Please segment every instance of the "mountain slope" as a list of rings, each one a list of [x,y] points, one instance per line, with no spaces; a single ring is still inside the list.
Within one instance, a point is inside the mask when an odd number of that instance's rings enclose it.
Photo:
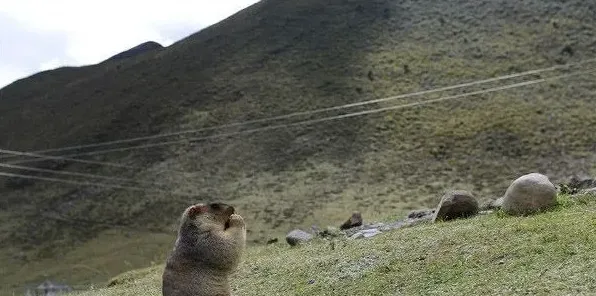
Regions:
[[[86,158],[141,167],[129,170],[89,165],[46,162],[35,165],[141,180],[165,190],[189,192],[197,196],[192,198],[170,195],[74,186],[44,182],[20,183],[11,179],[2,186],[0,243],[2,266],[28,269],[39,259],[56,260],[114,227],[147,238],[156,230],[171,236],[172,225],[186,204],[213,198],[233,203],[250,224],[249,240],[258,244],[298,226],[337,224],[356,208],[368,219],[434,203],[446,188],[469,189],[482,198],[499,196],[514,177],[531,170],[546,173],[555,181],[576,173],[595,174],[596,116],[591,110],[595,99],[594,75],[582,76],[478,96],[340,120],[196,142],[111,153]],[[29,151],[145,136],[159,133],[199,128],[345,104],[487,78],[596,57],[596,4],[579,1],[434,1],[356,0],[298,1],[264,0],[217,24],[158,51],[81,68],[65,68],[36,75],[0,89],[0,148]],[[278,124],[418,101],[460,92],[454,91],[421,97],[414,97],[272,123]],[[148,260],[133,263],[113,262],[104,276],[147,264]],[[140,246],[120,251],[123,257],[146,251],[146,259],[156,256],[156,249]],[[198,137],[242,130],[237,127],[194,134]],[[562,71],[542,74],[542,78],[566,73]],[[62,154],[93,151],[85,148]],[[111,240],[128,241],[125,234]],[[254,124],[243,128],[257,128],[265,125]],[[524,81],[519,77],[506,83]]]

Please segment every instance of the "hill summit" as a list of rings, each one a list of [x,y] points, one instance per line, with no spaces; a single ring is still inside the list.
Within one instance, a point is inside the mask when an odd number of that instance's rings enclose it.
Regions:
[[[164,47],[163,46],[156,42],[152,41],[148,41],[143,43],[142,43],[130,49],[115,55],[106,60],[107,61],[111,61],[120,59],[131,58],[140,54],[141,54],[154,50],[161,49]]]

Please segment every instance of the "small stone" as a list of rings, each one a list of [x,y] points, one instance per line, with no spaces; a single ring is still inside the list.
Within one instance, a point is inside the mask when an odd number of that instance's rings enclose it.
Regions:
[[[380,227],[379,228],[380,231],[388,231],[400,228],[406,225],[407,224],[402,221],[398,221],[384,225]]]
[[[367,229],[376,228],[380,228],[385,226],[385,223],[380,222],[378,223],[372,224],[367,227]]]
[[[370,228],[372,229],[367,229],[361,230],[356,233],[350,237],[350,239],[369,238],[381,233],[381,232],[379,229],[375,228]]]
[[[410,219],[416,219],[428,217],[432,217],[435,211],[434,209],[424,209],[420,210],[414,210],[408,213],[407,218]]]
[[[286,235],[286,241],[289,245],[293,246],[310,241],[313,237],[313,235],[304,231],[297,229],[293,230]]]
[[[360,226],[363,224],[363,221],[361,213],[357,211],[352,212],[352,216],[339,227],[342,230],[344,230]]]
[[[338,237],[342,235],[342,234],[336,227],[328,226],[326,229],[318,232],[317,235],[324,238],[329,238]]]
[[[348,238],[351,239],[358,239],[363,237],[363,236],[362,232],[358,231],[360,232],[357,232]]]
[[[367,238],[372,237],[376,235],[381,233],[381,231],[376,228],[372,228],[374,229],[370,229],[364,230],[362,232],[364,237]]]
[[[416,210],[409,212],[406,218],[399,227],[406,226],[411,226],[422,223],[432,221],[433,217],[435,213],[435,209],[424,209],[420,210]]]
[[[502,206],[503,201],[503,197],[501,197],[497,199],[493,199],[486,202],[481,206],[480,205],[480,210],[486,211],[500,209]]]

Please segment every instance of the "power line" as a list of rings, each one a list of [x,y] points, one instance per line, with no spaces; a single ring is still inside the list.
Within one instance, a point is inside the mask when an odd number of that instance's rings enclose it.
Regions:
[[[68,161],[81,163],[88,164],[100,165],[112,167],[121,168],[132,170],[145,170],[147,167],[128,165],[123,165],[118,163],[99,161],[86,160],[82,159],[71,158],[64,156],[58,156],[44,155],[28,152],[14,151],[12,150],[0,149],[0,154],[6,154],[18,156],[25,156],[37,158],[38,159],[29,160],[15,161],[8,163],[12,165],[22,163],[33,162],[43,160],[49,160]],[[189,172],[173,170],[160,170],[166,172],[171,172],[181,174],[189,174]]]
[[[239,122],[197,129],[174,132],[126,139],[89,144],[64,147],[34,151],[31,153],[39,153],[56,152],[80,149],[97,147],[154,139],[208,131],[242,126],[252,124],[281,120],[299,116],[310,115],[326,112],[367,105],[399,99],[451,90],[508,79],[525,76],[543,73],[585,64],[595,62],[596,58],[575,63],[571,63],[538,69],[481,80],[428,90],[399,95],[353,103],[319,109],[296,112],[283,115]],[[7,156],[0,156],[1,159]]]
[[[128,224],[119,223],[115,223],[107,221],[92,220],[76,218],[65,218],[57,214],[53,215],[41,214],[43,218],[61,222],[68,223],[72,225],[88,224],[93,225],[101,225],[133,230],[143,230],[158,233],[172,233],[159,228],[153,228],[136,226]]]
[[[157,189],[150,189],[138,187],[130,186],[117,185],[97,183],[98,182],[87,182],[67,180],[55,178],[26,175],[9,173],[4,172],[0,172],[0,176],[15,178],[19,178],[39,180],[53,182],[69,184],[74,185],[84,186],[101,187],[113,189],[123,189],[127,190],[140,191],[148,193],[157,193],[188,197],[196,197],[196,195],[190,194],[180,193]]]
[[[0,153],[18,156],[25,156],[38,158],[42,158],[48,160],[54,160],[71,161],[88,164],[92,164],[108,166],[119,168],[136,169],[143,169],[145,168],[119,164],[110,162],[104,162],[88,160],[78,159],[70,159],[60,156],[42,155],[30,152],[26,152],[16,151],[4,149],[0,149]],[[21,163],[19,162],[11,162],[10,164]]]
[[[171,184],[167,184],[159,182],[146,182],[128,178],[114,177],[105,176],[86,173],[74,172],[46,169],[30,167],[0,163],[0,167],[37,172],[50,173],[62,175],[67,175],[80,177],[101,179],[115,181],[130,182],[134,183],[147,185],[152,186],[157,185],[166,186]]]
[[[421,106],[427,104],[485,94],[505,90],[543,83],[548,81],[566,78],[574,76],[587,74],[595,72],[596,69],[585,71],[581,71],[545,78],[538,79],[477,91],[422,101],[399,105],[344,114],[316,119],[302,121],[286,124],[281,124],[234,132],[219,134],[208,136],[161,142],[134,146],[110,149],[65,155],[60,158],[69,160],[74,158],[71,157],[96,155],[133,150],[151,148],[170,145],[195,142],[205,140],[223,138],[272,130],[313,124],[355,117],[411,107]],[[12,162],[10,164],[37,161],[35,160],[25,160],[23,161]]]
[[[149,185],[153,185],[160,184],[166,186],[170,184],[166,184],[157,182],[146,182],[138,181],[134,179],[114,177],[110,177],[106,176],[92,174],[75,172],[68,172],[56,170],[47,169],[43,169],[31,167],[22,166],[7,164],[0,163],[0,167],[12,169],[19,169],[37,172],[44,172],[51,173],[84,177],[93,178],[98,178],[102,179],[119,181],[130,182],[134,182]],[[410,165],[424,163],[431,163],[438,162],[435,160],[421,160],[419,161],[400,161],[400,164],[405,165]],[[34,176],[30,175],[26,175],[29,176]],[[500,160],[501,158],[497,159]]]

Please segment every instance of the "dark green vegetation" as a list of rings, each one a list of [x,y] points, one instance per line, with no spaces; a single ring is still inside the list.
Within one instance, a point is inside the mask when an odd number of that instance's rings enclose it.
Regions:
[[[445,189],[466,189],[483,198],[500,196],[512,180],[532,170],[547,174],[554,182],[575,173],[596,174],[594,166],[596,143],[596,114],[593,110],[596,88],[593,74],[474,97],[342,120],[239,136],[85,157],[140,167],[132,170],[77,164],[48,162],[23,164],[131,178],[147,182],[161,182],[160,189],[194,193],[197,198],[7,179],[0,191],[0,286],[9,290],[47,277],[75,284],[102,281],[120,272],[162,260],[172,243],[174,222],[187,203],[217,198],[234,204],[249,224],[249,240],[259,244],[296,226],[339,224],[356,208],[369,221],[422,206],[435,205]],[[0,148],[24,151],[32,151],[205,127],[360,101],[476,80],[596,57],[596,4],[584,1],[513,1],[416,1],[362,0],[294,1],[266,0],[173,45],[131,58],[80,68],[64,68],[34,75],[0,90]],[[375,104],[371,108],[435,98],[440,94]],[[239,127],[194,134],[195,137],[238,131]],[[361,107],[317,115],[329,116],[366,109]],[[73,272],[71,264],[84,262],[85,266]],[[542,74],[542,78],[564,72]],[[293,121],[311,118],[303,115]],[[183,175],[171,170],[191,172]],[[88,149],[63,154],[92,151]]]
[[[593,272],[596,267],[596,233],[595,196],[571,200],[567,197],[560,197],[561,204],[554,211],[526,217],[510,217],[499,212],[471,219],[417,226],[379,235],[370,239],[356,240],[337,239],[333,242],[320,240],[298,248],[277,245],[252,248],[232,281],[238,295],[249,296],[268,295],[588,295],[596,289],[596,277]],[[85,292],[80,296],[147,295],[161,295],[160,277],[164,266],[160,264],[121,275],[110,281],[111,288]]]

